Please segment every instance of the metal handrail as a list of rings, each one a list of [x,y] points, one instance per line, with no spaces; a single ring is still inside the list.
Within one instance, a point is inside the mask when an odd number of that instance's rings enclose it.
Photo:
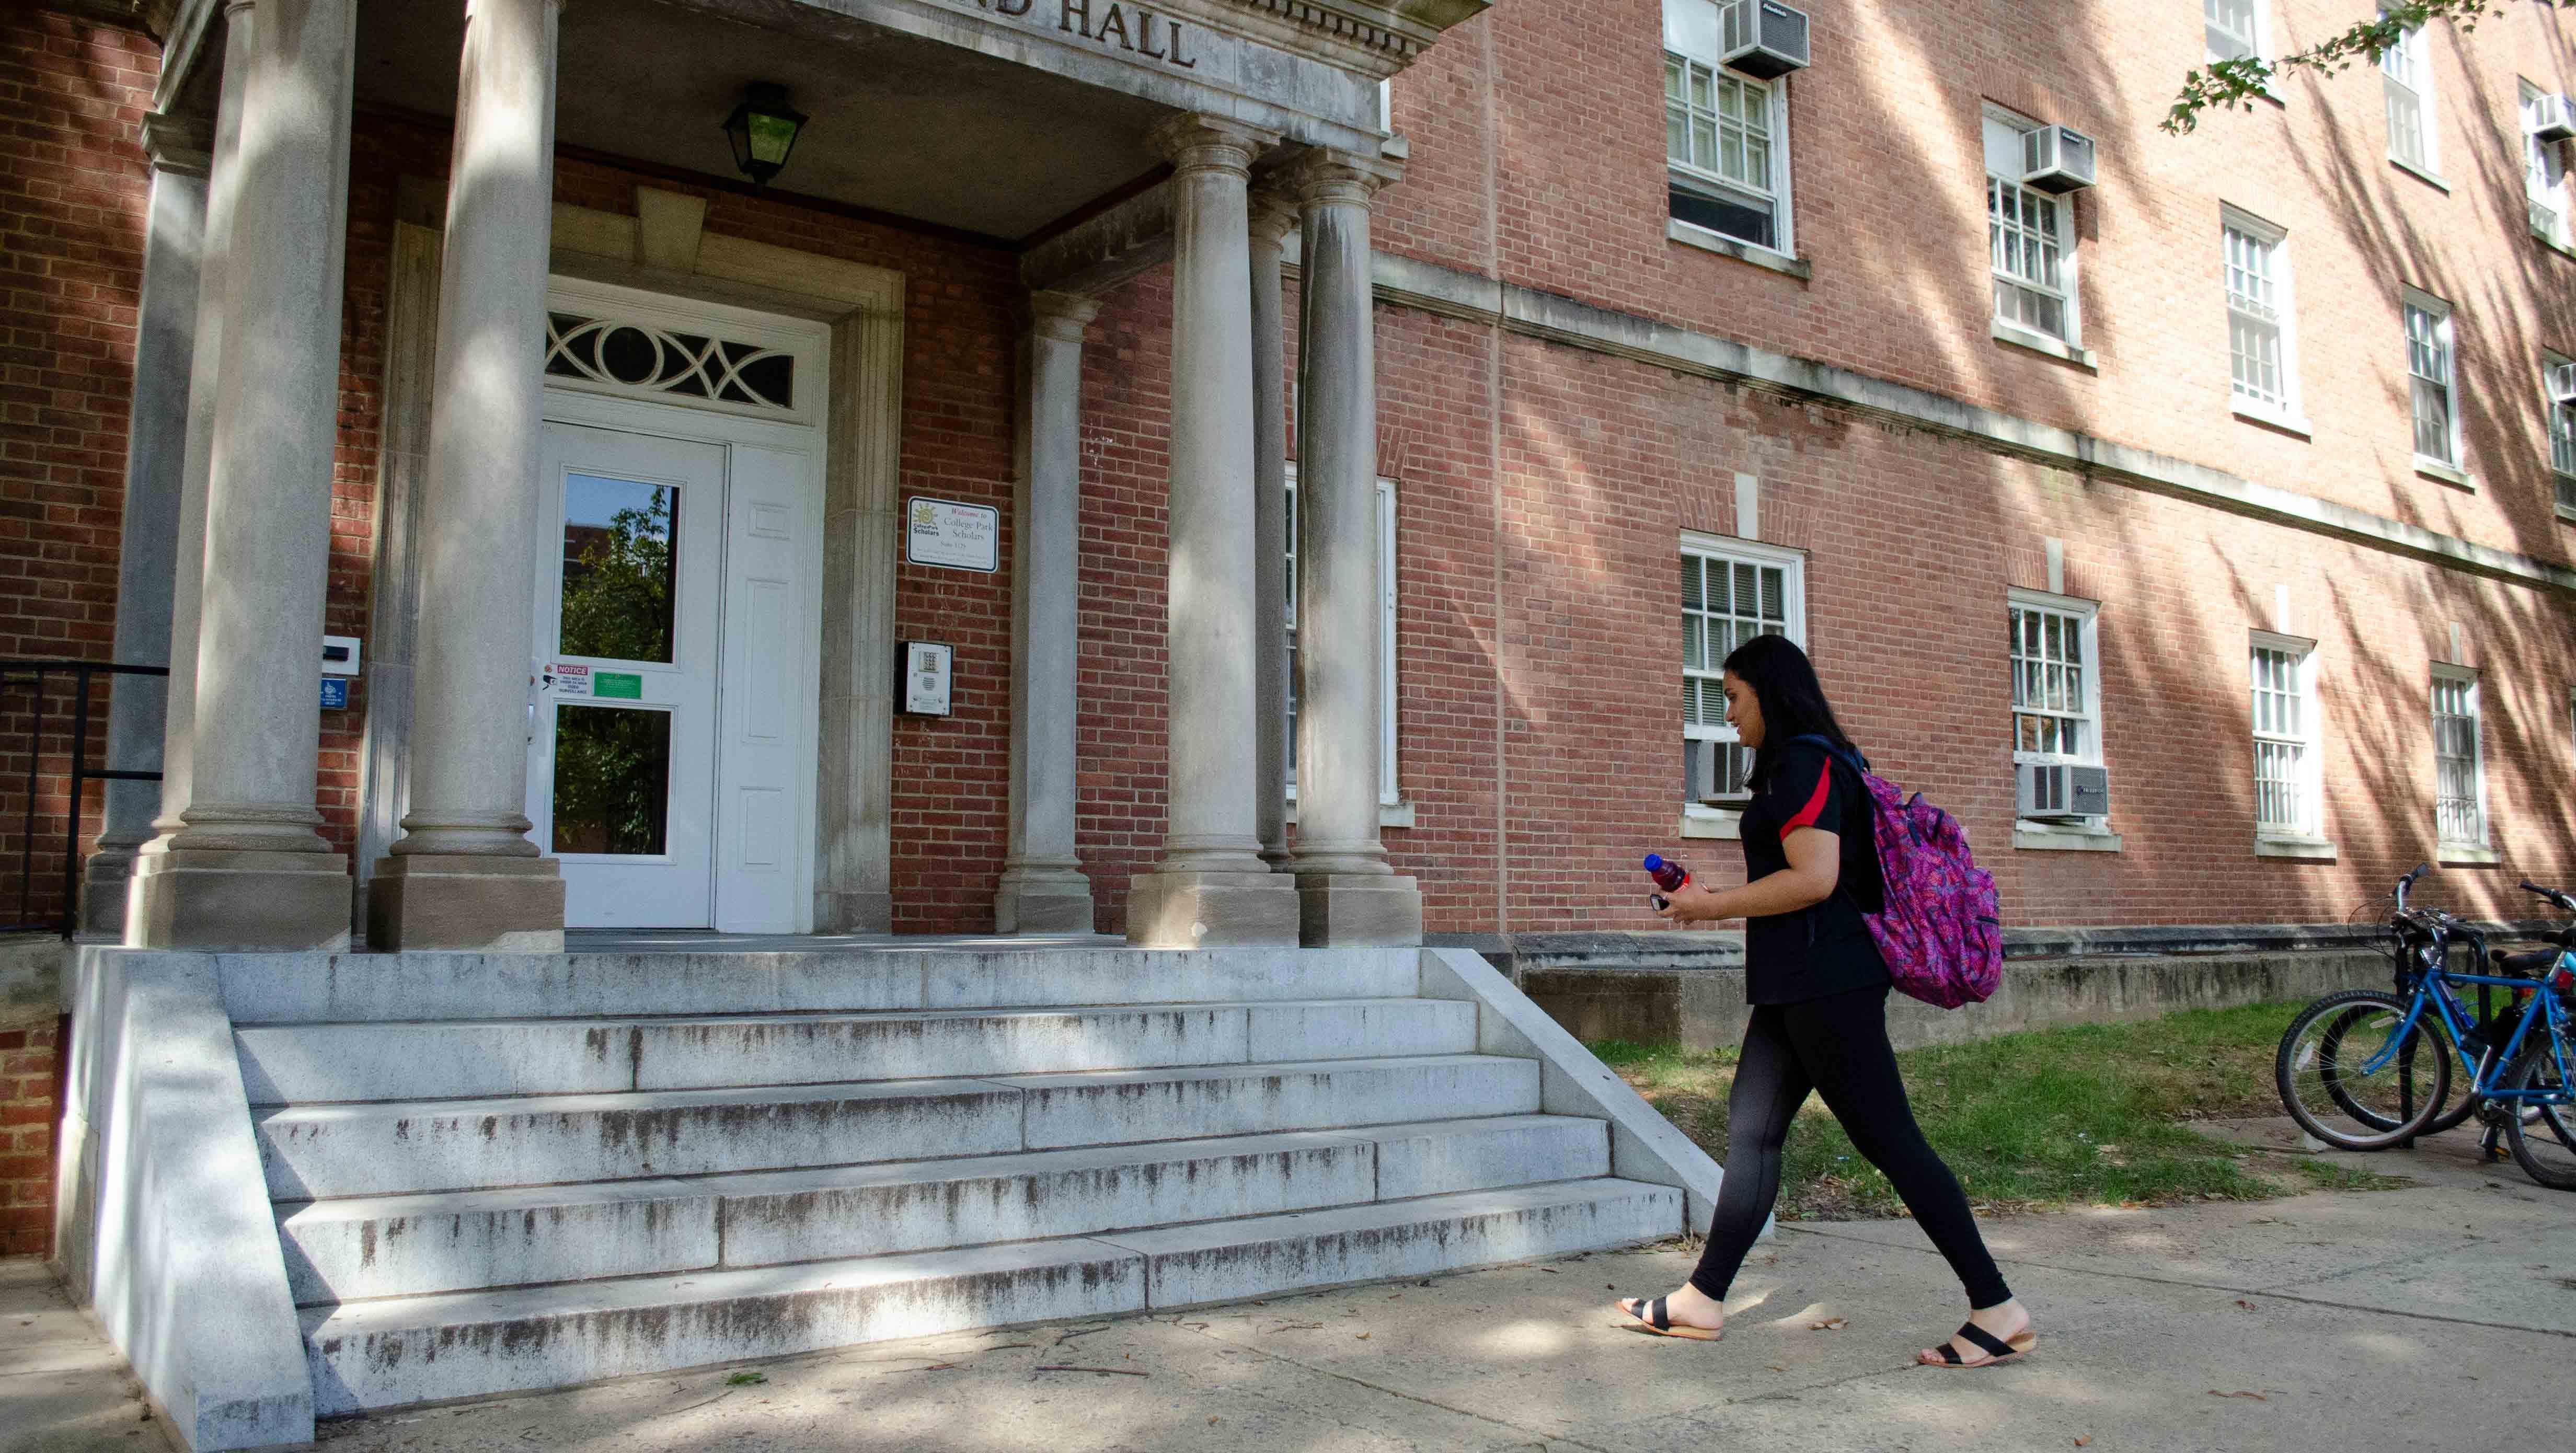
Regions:
[[[74,660],[0,660],[0,701],[11,689],[28,686],[35,707],[28,735],[28,758],[17,921],[0,926],[0,932],[53,931],[68,939],[77,930],[81,863],[79,844],[86,785],[92,781],[161,781],[162,773],[87,766],[91,685],[100,676],[168,677],[168,667]],[[58,674],[73,678],[71,769],[64,827],[63,901],[60,913],[50,922],[34,918],[34,856],[38,811],[38,785],[43,754],[47,681]]]

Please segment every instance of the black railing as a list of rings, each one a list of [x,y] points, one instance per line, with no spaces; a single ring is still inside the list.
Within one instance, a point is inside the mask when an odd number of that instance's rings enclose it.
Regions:
[[[162,773],[89,766],[93,686],[96,678],[121,676],[168,677],[168,668],[82,661],[0,660],[0,706],[5,706],[23,688],[33,701],[26,732],[26,764],[16,920],[0,927],[1,932],[53,931],[70,938],[77,928],[81,863],[80,844],[87,784],[96,781],[160,781]],[[69,677],[74,691],[69,716],[71,740],[63,815],[62,893],[59,911],[49,917],[39,915],[36,888],[36,845],[44,800],[40,792],[47,720],[47,685],[54,677]]]

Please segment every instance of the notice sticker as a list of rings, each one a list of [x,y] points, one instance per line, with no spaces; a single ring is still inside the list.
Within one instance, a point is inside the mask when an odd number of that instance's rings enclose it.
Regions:
[[[548,683],[557,697],[587,697],[593,695],[593,679],[590,666],[572,663],[552,663],[546,669]]]
[[[640,674],[609,672],[599,672],[592,678],[595,682],[594,694],[600,698],[640,700],[642,679]]]

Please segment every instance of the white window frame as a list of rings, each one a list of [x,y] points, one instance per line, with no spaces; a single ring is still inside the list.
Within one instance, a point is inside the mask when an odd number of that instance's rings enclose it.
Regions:
[[[2576,361],[2553,351],[2543,351],[2542,403],[2557,513],[2563,518],[2576,519],[2576,402],[2561,402],[2553,393],[2552,380],[2564,371],[2576,373]]]
[[[2211,61],[2230,59],[2269,59],[2273,53],[2269,0],[2244,0],[2247,9],[2250,34],[2242,34],[2224,27],[2220,19],[2209,12],[2227,0],[2204,0],[2205,58]],[[2224,51],[2210,41],[2219,35],[2243,42],[2245,49]]]
[[[2222,204],[2222,277],[2230,328],[2231,395],[2234,411],[2303,430],[2307,427],[2301,415],[2294,278],[2286,229],[2227,204]],[[2259,327],[2263,322],[2255,312],[2240,305],[2232,233],[2240,235],[2264,250],[2271,272],[2273,318],[2268,322],[2278,333],[2279,398],[2270,400],[2247,391],[2235,374],[2236,332],[2240,316]]]
[[[2434,684],[2455,683],[2466,687],[2467,719],[2471,726],[2470,757],[2477,836],[2473,838],[2450,835],[2445,829],[2441,807],[2441,771],[2444,758],[2440,738],[2439,694],[2432,699],[2434,729],[2437,845],[2442,849],[2477,853],[2486,851],[2492,841],[2483,745],[2483,709],[2480,673],[2475,669],[2437,662],[2430,673]]]
[[[1784,612],[1784,637],[1804,650],[1807,646],[1805,552],[1749,540],[1684,530],[1679,537],[1679,557],[1781,570]],[[1684,810],[1686,825],[1695,822],[1717,829],[1732,827],[1741,810],[1690,800],[1685,781]],[[1733,727],[1720,723],[1695,726],[1684,722],[1681,740],[1734,744],[1741,741]],[[1719,662],[1713,661],[1699,674],[1713,679],[1719,672]],[[1695,677],[1685,665],[1679,672],[1685,683]]]
[[[2083,335],[2075,204],[2072,194],[2052,197],[2021,185],[2020,138],[2043,124],[1992,105],[1981,108],[1979,148],[1987,160],[1985,175],[1988,194],[1989,270],[1995,296],[1990,308],[1992,324],[2002,335],[2028,341],[2046,351],[2081,350]],[[2007,271],[2000,261],[1999,230],[2002,225],[1998,212],[2002,187],[2046,205],[2054,219],[2059,278],[2055,289],[2027,274]],[[2004,314],[2001,288],[2008,286],[2054,298],[2060,304],[2065,326],[2062,336]],[[2008,177],[1993,170],[1992,128],[2000,126],[2016,134],[2009,150],[2015,159]]]
[[[1769,148],[1767,194],[1742,181],[1672,156],[1668,129],[1668,184],[1749,206],[1768,198],[1772,215],[1773,242],[1766,244],[1674,217],[1672,223],[1734,246],[1783,259],[1796,258],[1787,76],[1764,80],[1732,71],[1721,62],[1724,11],[1756,0],[1664,0],[1663,23],[1667,76],[1676,62],[1684,67],[1684,96],[1688,87],[1687,67],[1698,66],[1709,71],[1712,87],[1731,81],[1763,95]],[[1671,103],[1669,87],[1665,101],[1668,117]]]
[[[2432,61],[2424,27],[2407,31],[2399,45],[2381,56],[2389,160],[2398,166],[2440,183],[2439,130]],[[2414,136],[2418,155],[2409,157],[2401,145],[2397,115],[2401,94],[2411,101],[2416,121]]]
[[[2418,469],[2431,465],[2435,471],[2465,471],[2461,417],[2463,412],[2454,311],[2449,303],[2410,286],[2401,288],[2401,325],[2407,351],[2406,370],[2410,385],[2410,439]],[[2405,317],[2408,312],[2424,313],[2433,319],[2434,340],[2440,351],[2444,375],[2441,381],[2447,414],[2445,447],[2448,455],[2428,455],[2420,447],[2423,432],[2415,400],[2419,385],[2432,382],[2430,376],[2417,373],[2415,358],[2417,348],[2413,324]]]
[[[2321,837],[2323,824],[2322,723],[2317,688],[2316,641],[2259,630],[2252,632],[2249,647],[2249,702],[2253,740],[2256,745],[2255,794],[2257,840],[2312,842]],[[2261,812],[2261,747],[2269,743],[2299,748],[2298,774],[2292,784],[2298,795],[2300,814],[2296,823],[2265,822]],[[2296,732],[2263,731],[2258,699],[2263,687],[2258,665],[2265,652],[2291,656],[2291,674],[2298,728]]]
[[[2028,751],[2021,749],[2018,719],[2025,712],[2012,692],[2006,693],[2012,718],[2011,737],[2014,763],[2061,764],[2100,766],[2104,764],[2101,698],[2101,658],[2099,646],[2099,602],[2034,590],[2014,588],[2008,593],[2010,610],[2042,610],[2075,618],[2085,659],[2082,664],[2083,700],[2080,711],[2043,713],[2075,717],[2085,724],[2083,751],[2075,753]],[[2007,653],[2007,671],[2017,671],[2014,654]],[[2018,652],[2020,634],[2017,628],[2012,631],[2013,651]]]
[[[2571,199],[2565,142],[2541,140],[2533,131],[2532,106],[2548,94],[2527,79],[2519,79],[2519,115],[2523,146],[2527,205],[2532,234],[2562,251],[2576,250],[2576,218],[2571,218]]]
[[[1376,482],[1379,524],[1377,577],[1380,629],[1380,805],[1386,809],[1403,806],[1398,758],[1400,734],[1397,689],[1397,605],[1399,585],[1396,544],[1396,484],[1383,476]],[[1294,461],[1286,469],[1288,512],[1286,583],[1288,593],[1286,627],[1292,653],[1296,642],[1297,560],[1297,475]],[[1288,713],[1279,725],[1288,738],[1286,800],[1292,807],[1298,800],[1295,767],[1295,682],[1293,668],[1286,703]]]

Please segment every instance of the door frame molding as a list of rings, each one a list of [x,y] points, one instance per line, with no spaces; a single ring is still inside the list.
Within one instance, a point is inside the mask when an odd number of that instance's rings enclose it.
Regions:
[[[706,199],[638,186],[634,217],[557,203],[551,232],[554,275],[636,288],[663,301],[725,304],[828,326],[830,394],[822,414],[824,474],[816,795],[812,879],[812,932],[891,931],[891,803],[895,622],[906,278],[896,270],[705,232]],[[390,846],[406,804],[412,625],[417,620],[416,513],[433,369],[444,183],[405,176],[398,189],[384,372],[384,451],[379,465],[360,815],[353,919],[362,926],[368,872]]]

